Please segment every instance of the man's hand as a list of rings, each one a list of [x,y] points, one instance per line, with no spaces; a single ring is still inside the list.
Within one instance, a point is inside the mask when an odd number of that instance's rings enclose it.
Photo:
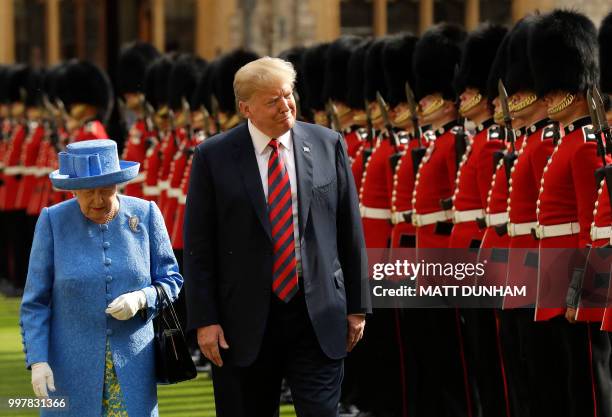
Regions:
[[[576,322],[577,309],[571,307],[567,307],[565,315],[565,319],[566,318],[568,322],[572,323],[572,324]]]
[[[223,366],[223,362],[220,355],[219,346],[224,349],[228,349],[229,347],[224,337],[224,333],[220,325],[210,325],[208,326],[197,328],[197,339],[200,350],[204,354],[206,358],[219,367]]]
[[[365,325],[365,314],[350,314],[347,318],[348,323],[347,346],[347,352],[350,352],[355,346],[362,338],[364,333]]]

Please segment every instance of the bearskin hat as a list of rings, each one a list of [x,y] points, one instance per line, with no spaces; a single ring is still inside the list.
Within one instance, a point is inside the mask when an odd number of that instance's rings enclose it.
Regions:
[[[26,99],[27,87],[30,71],[30,67],[24,64],[17,64],[8,68],[7,75],[7,96],[8,102],[18,102]]]
[[[228,53],[220,58],[218,65],[216,65],[214,76],[215,80],[213,87],[214,94],[218,101],[220,111],[231,114],[236,113],[236,103],[234,93],[233,84],[235,75],[238,70],[249,62],[259,59],[259,56],[254,52],[242,49],[238,49]]]
[[[44,86],[43,83],[45,76],[45,70],[41,69],[32,69],[29,74],[26,85],[26,98],[25,103],[26,107],[38,107],[42,105],[43,90]]]
[[[498,82],[500,78],[504,81],[507,70],[508,45],[511,32],[508,32],[504,37],[496,53],[487,78],[487,86],[486,91],[488,100],[492,101],[499,95],[498,90]]]
[[[160,55],[156,48],[151,44],[139,41],[135,41],[127,45],[121,50],[118,61],[118,89],[121,94],[139,92],[143,92],[145,75],[148,65]]]
[[[215,68],[219,61],[217,59],[208,63],[201,72],[197,81],[197,84],[190,101],[190,105],[192,109],[196,109],[203,105],[210,114],[213,110],[212,108],[211,97],[213,86]]]
[[[347,79],[346,75],[348,68],[348,64],[352,51],[360,42],[360,38],[356,36],[342,36],[329,45],[325,62],[325,70],[323,92],[323,99],[326,101],[330,99],[344,103],[347,101]]]
[[[145,76],[145,87],[144,91],[147,102],[151,104],[157,110],[168,103],[168,88],[169,76],[172,68],[173,60],[173,56],[169,55],[163,55],[154,60],[147,69]]]
[[[308,48],[305,52],[302,60],[306,95],[309,108],[313,110],[325,110],[325,98],[323,95],[323,90],[325,82],[326,56],[329,47],[329,43],[321,43]]]
[[[416,81],[416,90],[417,100],[431,94],[440,93],[446,99],[452,100],[456,98],[452,83],[455,70],[461,59],[463,45],[467,34],[460,26],[448,23],[441,23],[432,27],[425,32],[416,44],[413,60],[413,64]]]
[[[179,111],[182,107],[182,99],[185,98],[188,102],[197,86],[198,81],[203,71],[207,64],[205,60],[197,56],[190,54],[182,54],[174,61],[169,75],[168,88],[168,104],[171,109]]]
[[[0,103],[8,103],[9,99],[8,98],[8,88],[10,73],[10,65],[0,65]]]
[[[612,13],[610,13],[602,21],[599,31],[598,39],[599,43],[601,86],[602,91],[609,94],[612,94]]]
[[[94,64],[88,61],[73,59],[66,63],[57,84],[57,96],[68,110],[72,104],[86,104],[94,106],[98,109],[98,117],[105,121],[109,115],[113,104],[113,92],[111,84],[107,74]]]
[[[310,115],[308,111],[309,106],[308,105],[306,99],[305,85],[302,59],[306,48],[302,46],[297,46],[281,52],[278,57],[292,64],[297,74],[294,89],[298,93],[300,100],[300,106],[303,117],[310,119]]]
[[[364,40],[361,44],[356,47],[351,55],[346,76],[348,81],[348,85],[347,104],[354,109],[364,109],[365,101],[365,64],[367,52],[373,40]]]
[[[555,10],[536,20],[530,33],[528,48],[528,55],[532,66],[536,90],[536,95],[543,96],[550,92],[557,90],[572,93],[584,92],[590,87],[598,84],[599,78],[599,71],[597,37],[597,32],[593,23],[583,14],[568,10]]]
[[[480,25],[473,31],[469,33],[466,41],[459,68],[454,80],[456,93],[460,94],[467,88],[474,88],[480,91],[484,95],[487,89],[487,78],[499,47],[508,30],[503,26],[486,22]]]
[[[365,88],[364,93],[367,101],[376,101],[376,93],[379,92],[386,100],[387,93],[384,75],[384,71],[382,57],[382,53],[388,39],[388,37],[382,37],[374,40],[366,52],[365,67]]]
[[[382,54],[383,67],[386,90],[386,98],[391,106],[395,106],[400,103],[406,101],[405,84],[407,81],[413,89],[415,85],[414,74],[412,70],[412,58],[415,46],[418,39],[415,35],[408,33],[401,33],[389,37],[385,44]]]
[[[511,95],[521,90],[530,91],[535,91],[535,82],[531,64],[527,53],[530,33],[539,15],[529,15],[520,20],[516,24],[508,34],[506,63],[507,67],[503,79],[508,94]]]

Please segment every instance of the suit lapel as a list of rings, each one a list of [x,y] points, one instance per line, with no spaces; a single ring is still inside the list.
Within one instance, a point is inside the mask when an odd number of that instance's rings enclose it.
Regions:
[[[313,172],[312,149],[311,143],[306,140],[304,132],[297,121],[293,128],[294,158],[295,158],[298,187],[299,225],[300,237],[304,236],[304,231],[309,212],[312,193],[313,181]]]
[[[271,241],[271,230],[268,213],[267,205],[256,157],[252,142],[246,122],[242,127],[243,131],[235,145],[236,149],[235,155],[241,175],[255,211],[264,229]]]

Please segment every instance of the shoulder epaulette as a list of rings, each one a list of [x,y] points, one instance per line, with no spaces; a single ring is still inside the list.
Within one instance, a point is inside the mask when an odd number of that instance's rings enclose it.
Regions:
[[[595,142],[597,141],[597,137],[596,132],[593,126],[591,125],[587,125],[582,127],[584,134],[585,142]]]
[[[505,138],[505,129],[498,125],[494,125],[489,128],[487,136],[488,140],[504,140]]]

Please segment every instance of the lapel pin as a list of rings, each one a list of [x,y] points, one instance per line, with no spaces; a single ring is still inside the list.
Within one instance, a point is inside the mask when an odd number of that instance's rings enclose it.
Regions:
[[[303,146],[303,151],[308,153],[310,152],[310,148],[307,146]]]
[[[138,232],[139,230],[139,218],[136,216],[131,216],[129,219],[129,225],[130,229],[134,232]]]

